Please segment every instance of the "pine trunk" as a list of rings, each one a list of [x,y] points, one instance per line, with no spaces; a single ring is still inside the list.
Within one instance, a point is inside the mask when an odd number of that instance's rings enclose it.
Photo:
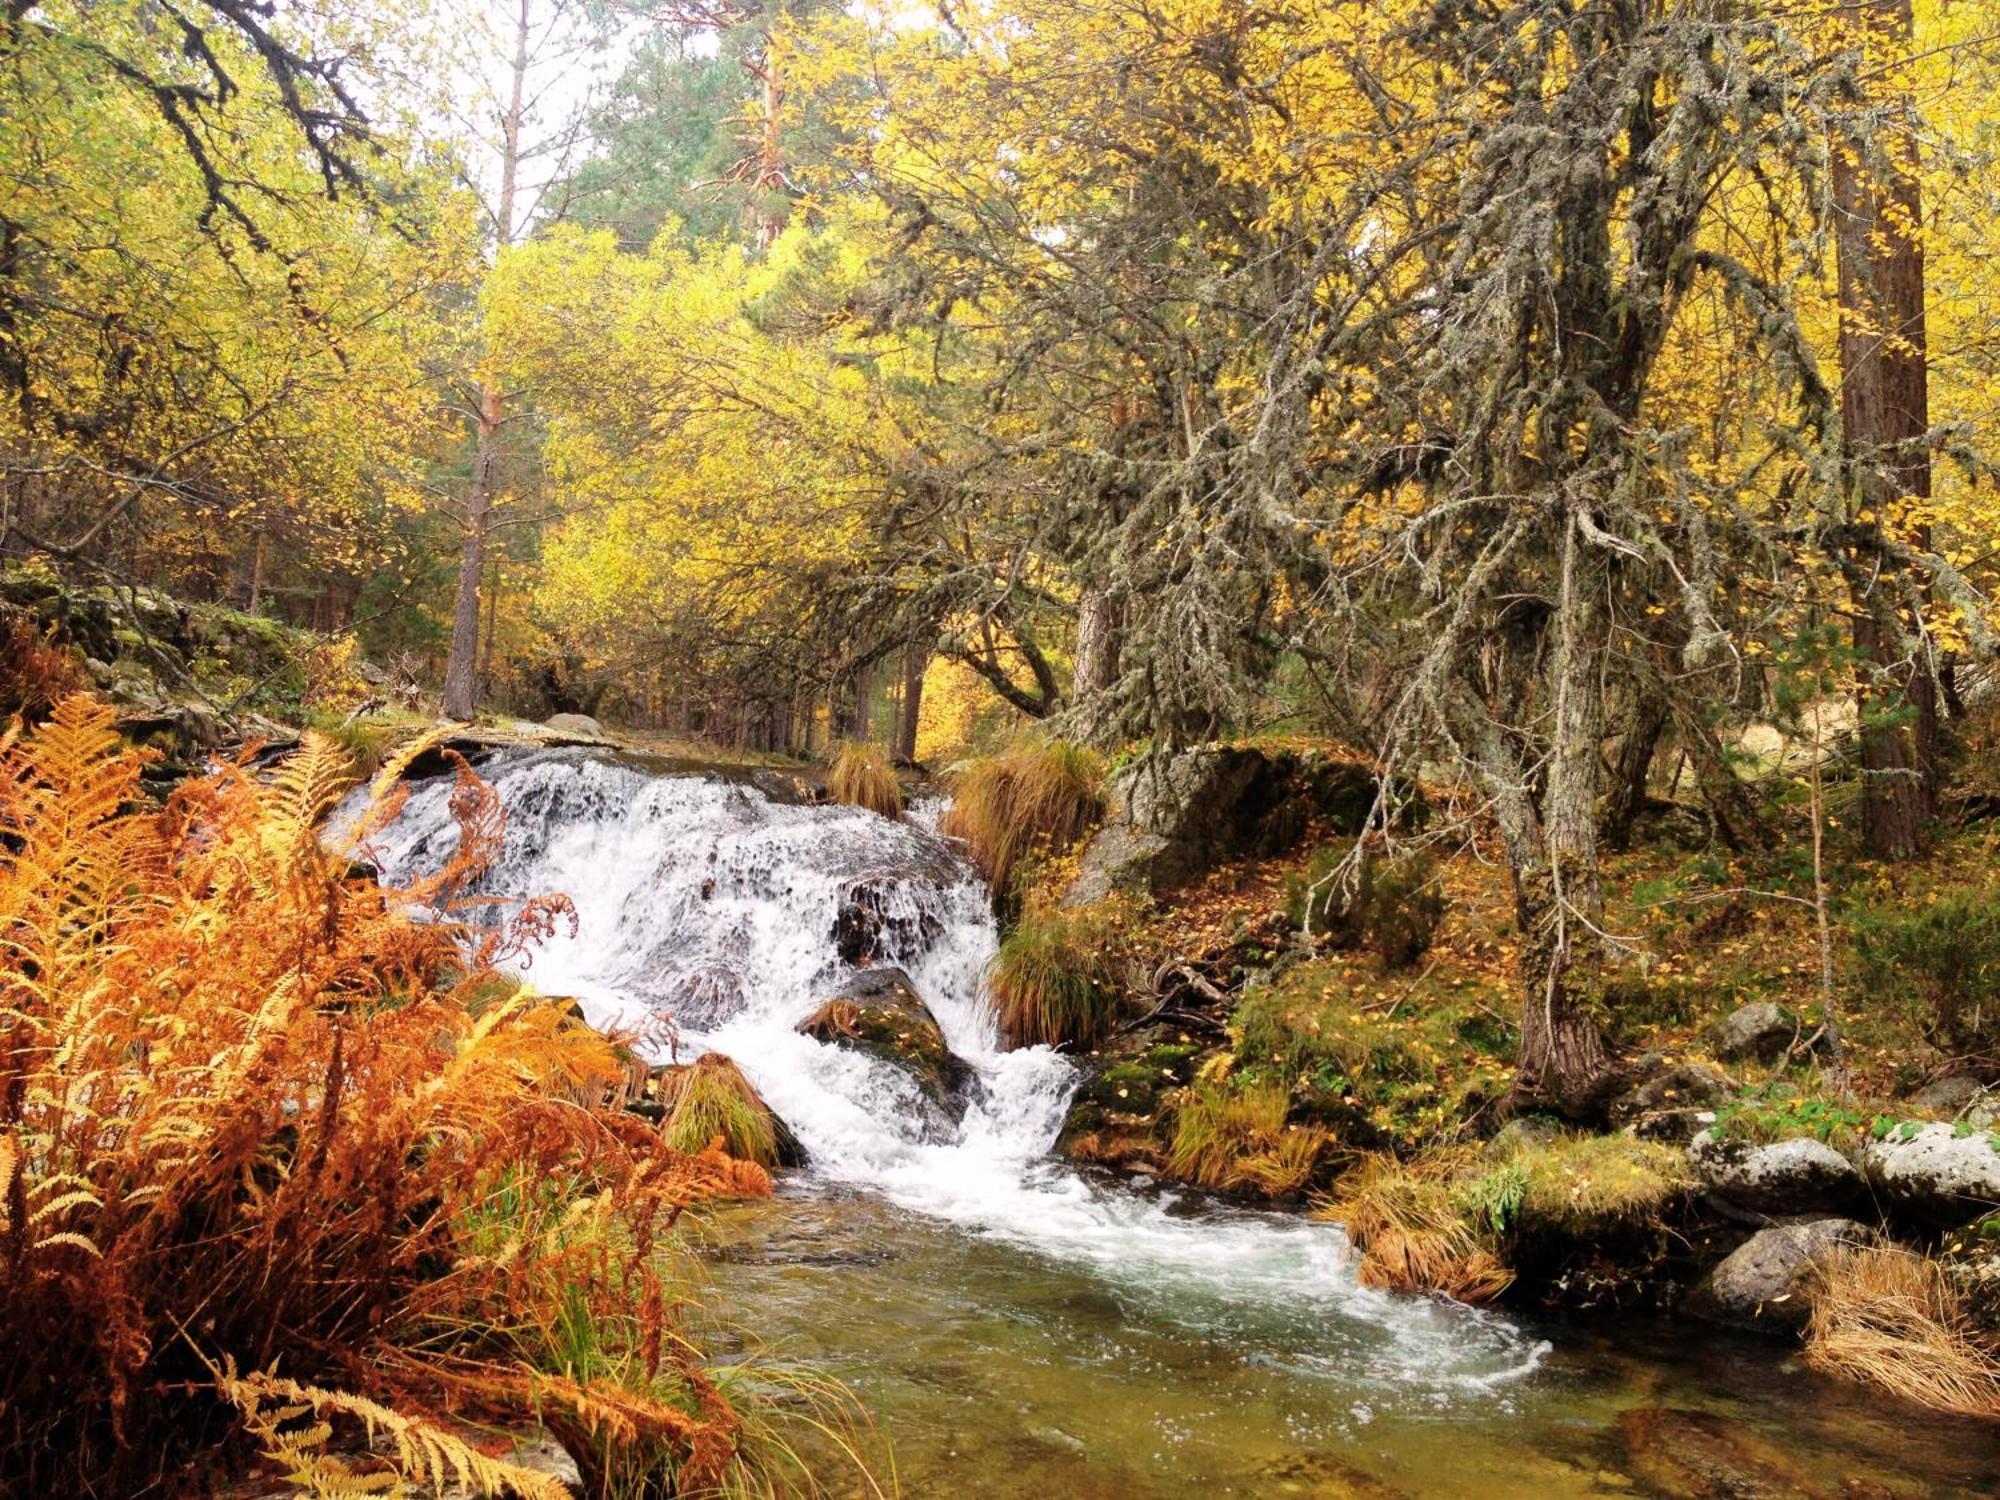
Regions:
[[[1867,540],[1904,501],[1929,497],[1931,468],[1921,442],[1928,430],[1926,315],[1920,185],[1902,153],[1907,143],[1889,140],[1864,154],[1863,143],[1839,142],[1831,154],[1840,319],[1841,400],[1844,450],[1852,468],[1857,542],[1849,571],[1858,664],[1863,844],[1873,857],[1901,861],[1922,852],[1935,811],[1937,739],[1936,678],[1909,617],[1906,580]],[[1907,42],[1912,30],[1911,0],[1857,0],[1843,9],[1853,26],[1896,48]]]
[[[1115,684],[1119,673],[1122,644],[1122,621],[1119,605],[1107,589],[1095,586],[1084,591],[1079,602],[1077,622],[1077,643],[1072,689],[1072,701],[1085,702],[1106,692]]]
[[[504,392],[490,376],[481,381],[473,474],[464,512],[460,564],[441,708],[448,719],[469,720],[477,709],[481,600],[499,433],[504,419]],[[511,243],[514,230],[532,20],[532,0],[519,0],[510,102],[503,123],[500,193],[494,216],[496,253]]]

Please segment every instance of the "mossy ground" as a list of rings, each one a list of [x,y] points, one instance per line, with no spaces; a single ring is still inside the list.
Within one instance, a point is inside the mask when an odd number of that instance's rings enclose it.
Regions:
[[[1489,848],[1459,848],[1438,861],[1444,911],[1428,948],[1409,966],[1394,969],[1367,947],[1303,946],[1288,908],[1327,842],[1310,840],[1287,857],[1243,860],[1133,912],[1120,940],[1141,983],[1170,961],[1198,969],[1224,1001],[1183,994],[1164,1024],[1108,1036],[1083,1058],[1098,1070],[1080,1094],[1063,1142],[1079,1156],[1173,1173],[1174,1141],[1188,1100],[1286,1096],[1286,1126],[1325,1132],[1309,1188],[1329,1191],[1365,1151],[1413,1157],[1493,1134],[1516,1057],[1518,938],[1504,865]],[[1833,797],[1827,861],[1838,1018],[1845,1043],[1846,1087],[1836,1090],[1821,1052],[1763,1061],[1713,1057],[1713,1025],[1749,1001],[1776,1001],[1816,1029],[1824,1012],[1814,911],[1806,813],[1785,788],[1767,788],[1778,853],[1740,853],[1701,842],[1670,818],[1658,820],[1631,851],[1606,858],[1607,926],[1640,954],[1611,977],[1602,1019],[1624,1057],[1711,1065],[1728,1083],[1718,1108],[1727,1129],[1752,1137],[1812,1134],[1835,1141],[1929,1113],[1909,1096],[1947,1072],[2000,1076],[2000,1050],[1991,1045],[2000,1002],[1979,1013],[1940,1006],[1942,990],[2000,981],[2000,897],[1990,874],[2000,856],[2000,822],[1941,827],[1933,853],[1915,866],[1884,867],[1860,856],[1851,784]],[[1951,806],[1974,813],[2000,802],[2000,747],[1980,744],[1974,730]],[[1159,996],[1138,992],[1121,1003],[1128,1024],[1152,1010]],[[1060,885],[1060,864],[1032,872],[1039,885]],[[1884,964],[1881,952],[1920,956]],[[1257,1195],[1247,1178],[1229,1190]]]

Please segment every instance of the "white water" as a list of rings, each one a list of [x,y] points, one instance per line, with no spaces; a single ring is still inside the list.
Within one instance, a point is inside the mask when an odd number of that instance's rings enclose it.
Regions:
[[[1078,1074],[1067,1060],[1045,1048],[1001,1051],[979,980],[997,942],[984,886],[922,813],[898,823],[858,809],[786,806],[721,777],[658,774],[583,752],[542,750],[482,766],[509,811],[505,850],[485,883],[492,894],[522,897],[561,891],[574,901],[580,925],[532,954],[525,975],[542,992],[577,997],[594,1024],[636,1033],[657,1057],[719,1050],[734,1058],[807,1148],[817,1177],[879,1193],[898,1205],[1087,1269],[1192,1326],[1234,1325],[1275,1315],[1323,1323],[1324,1339],[1288,1343],[1285,1359],[1308,1373],[1368,1377],[1437,1399],[1495,1388],[1533,1369],[1542,1351],[1502,1320],[1451,1305],[1389,1296],[1357,1285],[1339,1228],[1290,1217],[1245,1213],[1175,1214],[1174,1201],[1091,1182],[1048,1158]],[[846,973],[831,936],[842,902],[865,884],[888,919],[880,960],[904,967],[954,1050],[977,1074],[962,1122],[942,1121],[898,1068],[795,1031]],[[376,839],[371,855],[394,884],[440,866],[457,841],[444,778],[417,785],[397,823]],[[659,1024],[664,1013],[677,1017],[677,1039]]]

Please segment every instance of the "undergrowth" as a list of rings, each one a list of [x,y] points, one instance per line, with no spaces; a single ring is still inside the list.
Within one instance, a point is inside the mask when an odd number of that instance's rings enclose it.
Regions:
[[[752,1424],[728,1392],[754,1387],[749,1364],[725,1374],[707,1363],[683,1326],[672,1225],[691,1204],[745,1188],[745,1168],[714,1151],[678,1151],[637,1118],[610,1107],[627,1074],[618,1049],[551,1001],[482,984],[493,964],[570,918],[560,898],[526,903],[477,941],[452,919],[504,831],[499,800],[462,765],[452,802],[461,837],[447,868],[403,891],[351,873],[365,839],[397,809],[396,777],[417,744],[389,763],[352,838],[323,843],[321,821],[347,788],[342,753],[318,735],[266,779],[237,764],[182,785],[162,808],[142,799],[143,754],[120,747],[109,709],[71,697],[41,731],[0,740],[0,1295],[13,1347],[0,1369],[0,1493],[192,1494],[255,1459],[322,1492],[462,1480],[481,1492],[555,1498],[551,1480],[484,1455],[460,1422],[550,1429],[578,1461],[590,1495],[770,1492],[775,1486]],[[383,1439],[372,1455],[348,1439],[362,1432]],[[461,999],[478,988],[486,1001],[476,1018]]]
[[[1446,986],[1388,979],[1366,985],[1337,959],[1299,964],[1249,989],[1231,1017],[1235,1068],[1250,1078],[1280,1081],[1293,1090],[1307,1115],[1361,1124],[1379,1140],[1412,1147],[1457,1138],[1472,1115],[1504,1089],[1512,1063],[1513,1039],[1509,1030],[1474,994]]]
[[[1074,909],[1031,906],[1006,933],[989,967],[986,982],[1004,1043],[1013,1048],[1041,1044],[1088,1049],[1104,1037],[1116,1020],[1122,997],[1117,975],[1127,920],[1123,904],[1114,900]]]

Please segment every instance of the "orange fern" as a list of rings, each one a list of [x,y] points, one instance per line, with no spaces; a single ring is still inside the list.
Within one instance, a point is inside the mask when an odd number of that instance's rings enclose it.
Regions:
[[[41,729],[0,740],[0,1290],[12,1348],[0,1368],[0,1493],[184,1493],[173,1464],[233,1431],[274,1453],[269,1398],[373,1427],[391,1410],[414,1454],[457,1453],[436,1414],[547,1424],[572,1446],[594,1487],[642,1472],[666,1494],[723,1483],[742,1458],[739,1424],[677,1324],[665,1240],[682,1210],[713,1196],[770,1190],[768,1176],[712,1153],[679,1153],[636,1118],[605,1107],[628,1078],[620,1050],[555,1004],[521,992],[472,1014],[459,998],[492,964],[569,916],[560,898],[528,904],[471,933],[455,920],[504,830],[498,800],[461,764],[454,800],[462,837],[450,865],[408,890],[386,891],[352,873],[355,854],[396,808],[399,762],[386,767],[354,832],[330,844],[321,825],[349,784],[340,751],[315,736],[268,778],[239,763],[182,786],[162,808],[142,800],[142,754],[121,746],[104,706],[70,697]],[[593,1329],[589,1370],[561,1342],[579,1307]],[[310,1457],[287,1437],[284,1463]]]

